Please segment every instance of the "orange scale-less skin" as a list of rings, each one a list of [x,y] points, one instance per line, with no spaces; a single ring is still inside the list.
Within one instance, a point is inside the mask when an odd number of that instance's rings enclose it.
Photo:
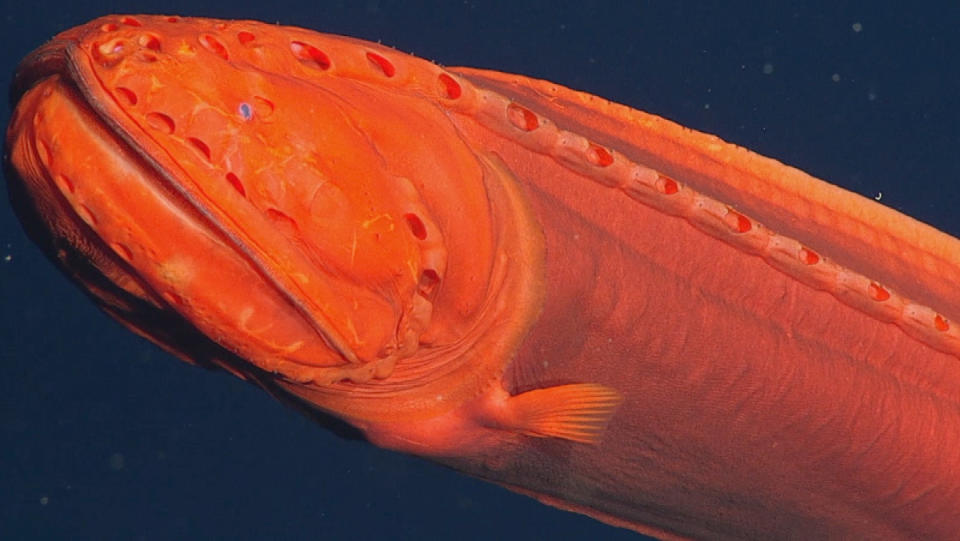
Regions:
[[[279,396],[346,420],[377,445],[425,456],[566,509],[664,538],[796,538],[952,539],[960,527],[960,392],[960,241],[886,208],[706,134],[549,83],[491,71],[440,67],[369,42],[253,22],[115,15],[63,33],[24,61],[16,82],[20,103],[6,140],[34,234],[113,316],[184,359],[223,367]]]

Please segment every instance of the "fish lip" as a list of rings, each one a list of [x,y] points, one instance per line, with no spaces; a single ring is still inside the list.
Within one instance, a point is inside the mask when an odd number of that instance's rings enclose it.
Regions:
[[[20,61],[15,69],[8,96],[10,107],[12,111],[23,95],[39,81],[49,76],[62,73],[68,70],[67,51],[71,46],[77,46],[77,41],[70,39],[65,39],[58,36],[52,40],[38,47],[29,53]]]

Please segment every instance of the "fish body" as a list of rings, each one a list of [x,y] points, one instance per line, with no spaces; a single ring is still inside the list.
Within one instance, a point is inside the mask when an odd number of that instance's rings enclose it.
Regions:
[[[542,81],[482,70],[441,67],[366,41],[259,23],[157,16],[109,16],[64,32],[23,60],[14,83],[19,102],[7,136],[8,155],[22,182],[12,189],[30,232],[109,314],[187,361],[225,369],[294,404],[342,420],[379,446],[427,457],[557,506],[664,538],[824,537],[951,538],[960,522],[960,325],[960,241],[933,228],[776,162],[659,118]]]

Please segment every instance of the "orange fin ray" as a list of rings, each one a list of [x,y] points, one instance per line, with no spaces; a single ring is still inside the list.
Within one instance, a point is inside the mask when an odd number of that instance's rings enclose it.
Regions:
[[[529,436],[559,438],[582,443],[594,444],[598,442],[616,408],[622,400],[622,396],[616,390],[603,385],[590,383],[588,384],[569,384],[533,390],[510,397],[505,404],[510,423],[510,429]]]

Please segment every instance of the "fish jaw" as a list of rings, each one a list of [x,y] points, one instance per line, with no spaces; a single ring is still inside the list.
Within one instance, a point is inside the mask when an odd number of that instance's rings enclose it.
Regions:
[[[160,33],[154,23],[180,21],[175,27],[196,28],[200,23],[173,17],[107,17],[67,31],[26,58],[17,73],[13,94],[20,101],[8,134],[9,162],[26,206],[40,211],[31,216],[37,235],[76,257],[63,265],[114,314],[119,300],[102,292],[118,284],[157,309],[181,315],[209,337],[261,369],[292,381],[321,385],[340,380],[362,381],[388,375],[397,359],[412,354],[440,310],[433,310],[432,290],[447,279],[443,236],[410,179],[378,169],[377,149],[366,145],[343,112],[327,106],[332,119],[312,118],[292,125],[321,125],[330,136],[331,159],[313,166],[313,174],[281,170],[283,164],[308,162],[315,153],[300,153],[296,145],[267,145],[293,131],[285,116],[302,112],[283,103],[303,105],[310,96],[273,96],[280,104],[273,119],[255,105],[267,100],[249,94],[224,118],[217,77],[191,76],[204,42],[171,46],[179,37]],[[178,77],[200,82],[200,87],[177,95]],[[94,270],[80,278],[77,268],[92,262]],[[370,174],[349,169],[366,161]],[[455,306],[469,318],[471,307]],[[233,147],[222,149],[225,133]],[[286,120],[288,129],[274,127]]]

